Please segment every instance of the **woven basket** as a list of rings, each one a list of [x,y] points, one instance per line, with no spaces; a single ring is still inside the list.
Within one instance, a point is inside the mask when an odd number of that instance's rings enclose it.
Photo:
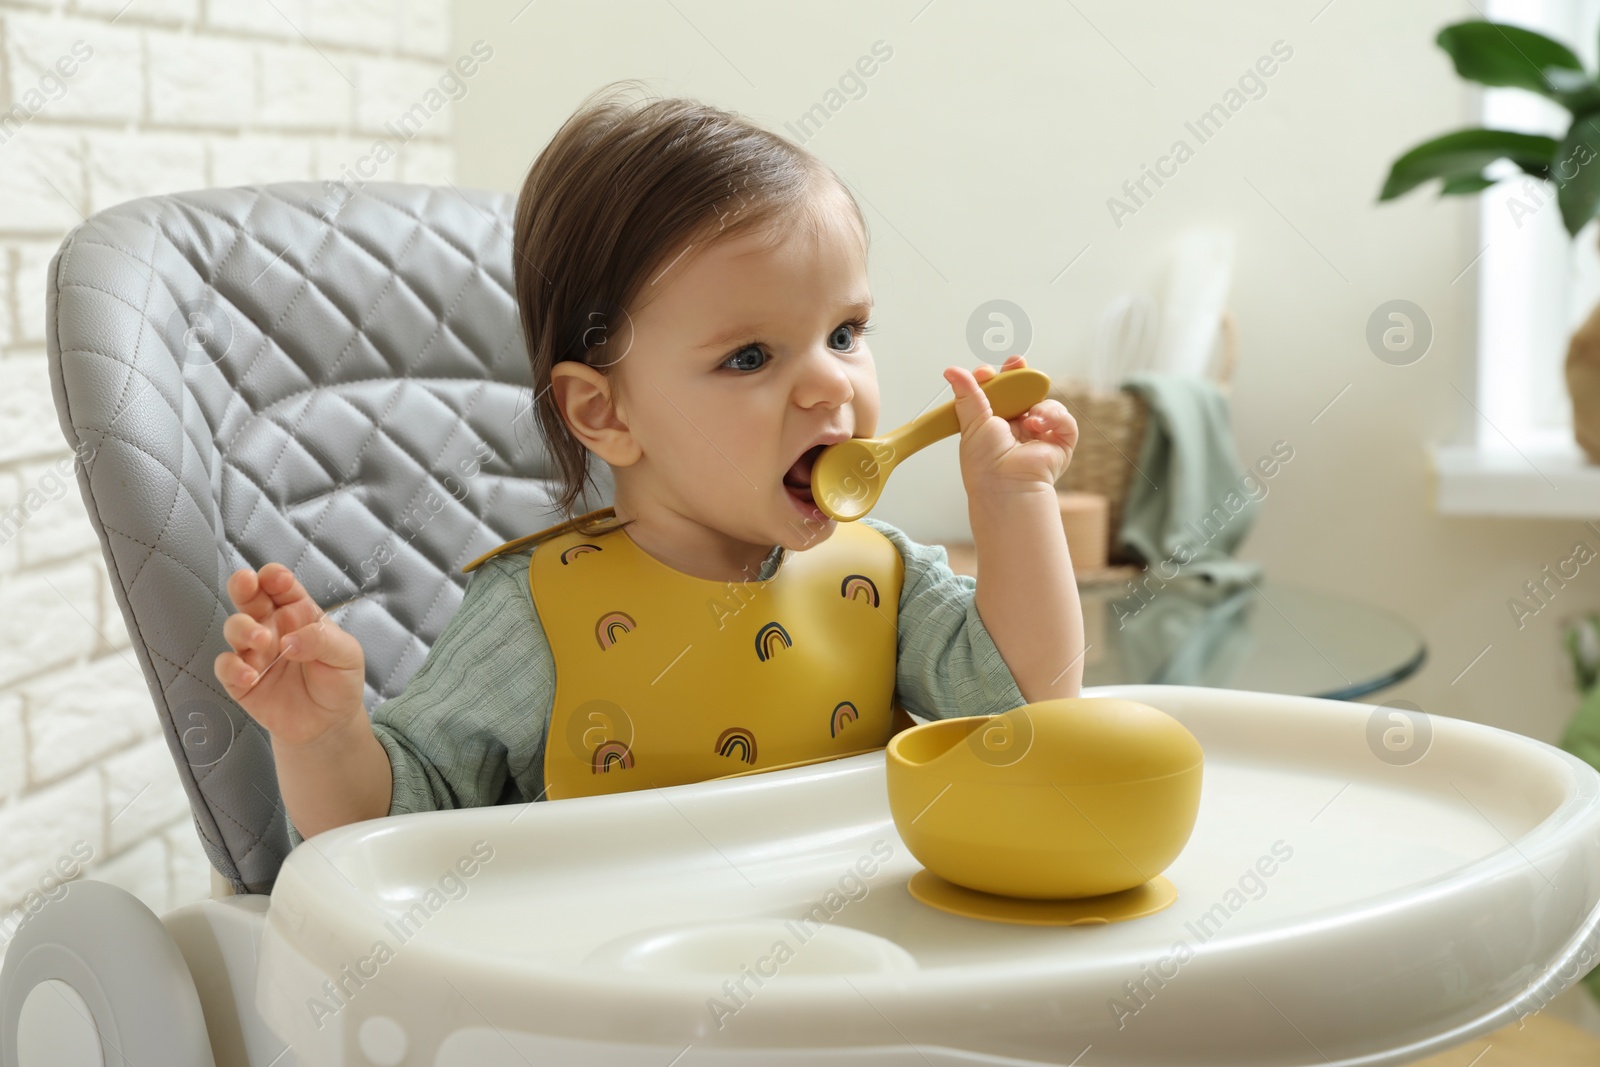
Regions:
[[[1079,440],[1067,470],[1056,486],[1060,490],[1095,493],[1105,496],[1108,502],[1109,564],[1138,563],[1136,559],[1121,549],[1118,535],[1128,491],[1142,447],[1147,418],[1146,402],[1136,393],[1120,390],[1105,393],[1092,391],[1085,380],[1061,379],[1052,388],[1049,395],[1063,403],[1079,424]],[[1237,324],[1231,312],[1225,309],[1220,316],[1219,329],[1221,348],[1214,379],[1224,396],[1228,396],[1237,359]]]

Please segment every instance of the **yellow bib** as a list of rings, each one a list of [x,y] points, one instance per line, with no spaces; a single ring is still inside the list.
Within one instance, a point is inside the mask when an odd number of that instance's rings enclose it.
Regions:
[[[557,799],[679,784],[837,758],[882,748],[902,723],[894,696],[898,607],[905,566],[896,546],[880,533],[863,523],[839,523],[828,540],[803,552],[786,552],[776,575],[764,581],[730,582],[692,578],[644,553],[622,529],[586,537],[571,528],[580,520],[612,517],[610,507],[502,545],[462,568],[469,571],[496,554],[533,543],[529,586],[555,662],[556,688],[545,749],[546,798]]]

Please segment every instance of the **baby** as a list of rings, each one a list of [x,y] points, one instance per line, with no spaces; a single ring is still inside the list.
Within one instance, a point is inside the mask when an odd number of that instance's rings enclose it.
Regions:
[[[792,143],[727,112],[684,99],[627,101],[611,86],[584,102],[533,164],[516,205],[514,277],[542,437],[558,473],[560,525],[507,543],[474,561],[462,603],[402,694],[365,713],[363,652],[280,563],[236,571],[227,584],[234,606],[213,671],[226,690],[270,735],[292,840],[385,814],[568,797],[698,781],[875,750],[913,719],[1001,713],[1028,702],[1079,695],[1084,647],[1082,615],[1055,492],[1078,431],[1062,404],[1046,399],[1010,421],[994,415],[980,386],[997,368],[946,368],[960,427],[959,460],[982,582],[950,572],[944,548],[921,546],[876,517],[840,525],[817,508],[810,486],[812,463],[827,444],[879,433],[880,397],[865,334],[871,329],[865,221],[850,191],[827,165]],[[615,484],[613,507],[574,516],[594,456],[608,465]]]

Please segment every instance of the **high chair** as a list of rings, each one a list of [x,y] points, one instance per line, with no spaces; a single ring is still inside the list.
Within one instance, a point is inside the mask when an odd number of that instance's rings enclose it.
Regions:
[[[232,571],[277,560],[290,566],[323,606],[353,600],[338,620],[366,649],[368,709],[401,692],[462,600],[465,562],[507,540],[552,524],[552,472],[530,413],[530,375],[511,287],[511,198],[449,187],[291,183],[148,197],[99,212],[69,234],[48,269],[49,367],[61,422],[124,619],[215,873],[212,897],[158,916],[127,891],[79,879],[20,926],[0,971],[0,1067],[240,1067],[620,1065],[1375,1065],[1406,1063],[1533,1014],[1593,966],[1600,939],[1600,775],[1567,752],[1503,730],[1381,706],[1182,686],[1110,686],[1084,692],[1147,702],[1180,720],[1205,748],[1203,797],[1192,838],[1167,871],[1178,900],[1152,916],[1100,925],[1028,926],[955,916],[912,899],[905,883],[918,869],[888,813],[883,752],[655,790],[384,817],[316,835],[291,852],[268,738],[214,681]],[[604,481],[586,507],[609,502]]]

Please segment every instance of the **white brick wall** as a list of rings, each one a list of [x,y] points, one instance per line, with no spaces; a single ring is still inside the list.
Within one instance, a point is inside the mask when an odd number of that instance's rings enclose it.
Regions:
[[[398,153],[368,179],[441,183],[454,177],[450,103],[437,108],[441,78],[465,49],[449,42],[449,0],[136,0],[11,0],[0,4],[0,954],[15,926],[8,918],[64,857],[90,877],[121,884],[161,914],[209,892],[209,866],[193,830],[189,807],[125,629],[59,426],[47,377],[44,304],[46,268],[66,231],[91,213],[130,198],[188,188],[341,177],[385,138]],[[409,111],[426,119],[407,141],[386,130]]]
[[[19,243],[16,247],[17,264],[13,281],[16,307],[18,312],[15,325],[18,344],[43,345],[45,340],[44,327],[45,280],[48,264],[58,245],[53,241]]]
[[[87,140],[88,212],[98,211],[129,199],[170,191],[204,187],[206,166],[203,136],[195,133],[140,132],[131,134],[109,133]]]
[[[253,123],[256,119],[256,46],[241,40],[217,40],[206,42],[193,33],[150,31],[144,35],[149,115],[152,121],[163,125],[205,125],[226,126]]]
[[[348,130],[352,120],[352,101],[355,93],[353,65],[347,56],[285,44],[281,46],[260,46],[259,117],[263,125],[295,130],[327,129],[331,126]]]
[[[44,123],[49,111],[41,108],[41,113],[0,143],[5,162],[0,168],[0,233],[52,234],[58,237],[82,219],[79,205],[86,204],[83,170],[84,138],[78,127],[51,128]]]
[[[102,119],[120,123],[139,120],[142,102],[141,94],[129,91],[129,76],[136,76],[142,68],[142,32],[126,24],[107,25],[88,19],[19,13],[6,18],[6,52],[11,103],[22,102],[29,91],[39,90],[46,100],[30,122],[73,118]],[[56,64],[66,56],[68,70],[84,51],[90,58],[76,62],[78,69],[65,79]],[[40,80],[47,76],[58,79],[64,88],[59,90]]]
[[[89,522],[77,480],[73,457],[69,454],[46,463],[25,464],[21,467],[17,502],[23,509],[15,517],[24,521],[15,529],[0,515],[0,537],[14,536],[20,565],[27,566],[68,560],[88,552],[98,552],[98,541]]]
[[[0,695],[0,802],[6,802],[21,794],[26,781],[27,742],[23,726],[23,705],[20,697],[13,694]]]

